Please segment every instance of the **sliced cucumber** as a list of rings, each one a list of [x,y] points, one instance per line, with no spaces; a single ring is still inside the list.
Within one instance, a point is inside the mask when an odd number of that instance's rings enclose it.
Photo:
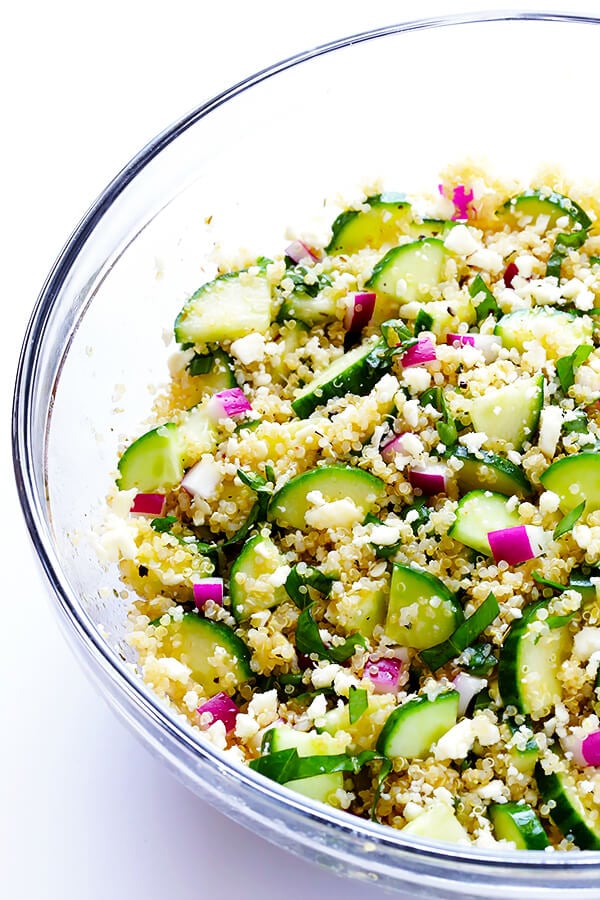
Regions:
[[[245,543],[232,567],[230,577],[230,595],[233,614],[238,622],[246,620],[256,612],[273,607],[288,597],[283,583],[288,570],[285,558],[271,539],[263,534],[258,534]],[[283,569],[284,575],[279,577]]]
[[[564,311],[543,307],[519,310],[503,316],[496,325],[494,333],[502,339],[503,346],[508,349],[515,348],[521,352],[525,349],[525,344],[534,341],[545,349],[548,358],[553,359],[573,353],[579,345],[591,341],[593,334],[593,324],[590,316],[577,316]]]
[[[470,839],[466,830],[459,822],[450,806],[441,802],[436,802],[402,828],[402,834],[427,838],[437,841],[462,844],[470,843]]]
[[[410,222],[405,232],[415,239],[430,237],[440,236],[444,237],[450,230],[458,224],[456,221],[426,217],[419,222],[414,220]]]
[[[377,742],[377,751],[390,758],[421,759],[426,757],[435,743],[456,724],[458,713],[459,693],[452,690],[440,694],[431,701],[426,695],[421,695],[403,703],[392,712],[386,721]]]
[[[548,601],[544,600],[527,606],[521,618],[514,621],[506,636],[501,650],[498,667],[498,685],[504,706],[515,706],[517,711],[537,720],[550,714],[552,707],[562,698],[562,686],[558,676],[562,664],[570,652],[572,641],[568,624],[540,629],[542,622],[537,613],[546,608]]]
[[[237,386],[232,360],[223,350],[218,349],[211,353],[201,354],[195,354],[187,367],[188,371],[194,378],[194,383],[200,394],[206,394],[210,395]]]
[[[513,746],[509,749],[512,765],[520,772],[530,776],[533,774],[536,763],[539,760],[540,750],[537,743],[534,738],[530,738],[523,749],[519,749]]]
[[[500,218],[518,224],[525,216],[534,224],[540,216],[548,216],[548,227],[552,229],[556,224],[557,220],[563,216],[568,216],[572,224],[578,223],[583,229],[589,228],[592,223],[590,218],[581,207],[567,196],[554,192],[542,192],[538,190],[528,190],[511,198],[496,212]]]
[[[281,324],[280,331],[281,338],[278,343],[280,350],[280,359],[278,363],[272,367],[273,378],[279,381],[284,381],[289,378],[289,374],[295,366],[295,360],[289,360],[306,341],[311,329],[305,323],[292,319]]]
[[[118,463],[120,475],[116,482],[120,491],[135,488],[142,492],[152,492],[160,488],[167,489],[173,487],[181,481],[184,471],[182,460],[182,443],[179,429],[175,424],[169,422],[145,433],[136,440],[125,450]]]
[[[232,696],[240,685],[250,680],[254,676],[250,667],[250,651],[231,628],[224,624],[210,620],[193,613],[185,613],[179,622],[172,617],[167,625],[156,623],[160,646],[161,656],[175,657],[191,669],[191,676],[203,689],[208,698],[222,691]],[[160,634],[163,627],[167,634]]]
[[[365,586],[359,582],[350,587],[346,594],[348,602],[343,611],[352,609],[352,613],[344,616],[344,628],[350,633],[358,632],[367,638],[372,637],[375,627],[384,624],[388,605],[388,591],[383,588],[374,589],[370,586]]]
[[[378,734],[381,730],[382,725],[377,725],[375,719],[379,719],[381,710],[391,706],[393,701],[389,694],[368,694],[368,707],[356,722],[350,723],[348,702],[342,706],[337,706],[324,714],[322,722],[318,730],[335,736],[343,732],[351,736],[353,741],[359,736],[364,737],[374,731]]]
[[[566,770],[547,774],[539,761],[535,768],[535,776],[538,788],[545,803],[549,804],[553,801],[550,817],[557,827],[566,838],[572,840],[581,850],[600,850],[600,811],[597,806],[594,810],[586,809],[579,795],[575,779]]]
[[[368,209],[343,211],[332,224],[332,238],[326,249],[327,254],[352,254],[366,247],[377,249],[386,244],[395,243],[397,239],[406,229],[411,217],[411,208],[409,203],[404,200],[403,195],[387,193],[367,197]]]
[[[475,490],[468,493],[460,500],[456,512],[456,518],[448,533],[452,538],[485,555],[491,556],[491,550],[487,536],[489,532],[512,527],[520,524],[518,510],[506,508],[510,498],[503,494],[487,490]]]
[[[586,451],[559,459],[550,465],[541,476],[540,480],[544,488],[557,494],[560,499],[560,508],[564,515],[584,501],[586,515],[600,508],[600,453]]]
[[[429,573],[406,565],[394,564],[393,566],[385,633],[392,640],[403,646],[410,647],[420,650],[429,648],[447,640],[463,619],[462,609],[455,596],[442,581]]]
[[[206,404],[202,403],[188,410],[183,420],[177,425],[181,447],[181,455],[184,468],[190,467],[205,453],[211,453],[216,449],[217,441],[217,431],[212,417],[206,412]]]
[[[289,726],[278,726],[265,733],[261,750],[262,755],[288,749],[295,748],[301,758],[316,755],[328,755],[345,752],[346,743],[342,741],[337,741],[328,734],[322,735],[297,731]],[[336,772],[307,777],[286,782],[285,786],[303,795],[325,803],[331,802],[336,792],[344,787],[343,772]]]
[[[270,326],[272,308],[271,289],[265,273],[252,274],[243,271],[224,274],[204,285],[190,297],[183,307],[175,322],[175,337],[178,342],[202,344],[236,339],[253,332],[265,333]]]
[[[385,483],[379,478],[359,468],[339,465],[320,467],[301,474],[293,478],[272,496],[267,517],[279,526],[302,530],[307,529],[306,514],[312,507],[307,495],[312,492],[320,493],[325,504],[332,504],[338,501],[348,501],[340,511],[340,527],[345,513],[353,513],[351,506],[355,507],[363,518],[385,499],[386,491]]]
[[[459,330],[459,326],[463,323],[470,325],[474,324],[476,320],[476,313],[471,299],[467,296],[460,295],[449,302],[445,300],[430,300],[424,303],[418,301],[402,304],[402,317],[409,321],[416,321],[419,312],[423,310],[431,316],[432,322],[429,329],[438,337],[444,338],[448,333],[454,333]]]
[[[531,496],[532,488],[521,468],[504,458],[487,451],[481,451],[477,454],[470,453],[464,446],[458,446],[447,455],[462,460],[462,466],[454,476],[461,492],[473,491],[479,489],[489,490],[510,496],[514,494],[521,498]]]
[[[284,300],[276,317],[279,322],[294,320],[298,321],[310,328],[319,326],[335,320],[337,313],[337,302],[331,293],[320,292],[313,297],[306,294],[293,294]]]
[[[596,602],[598,598],[598,594],[596,588],[596,584],[591,581],[591,578],[596,578],[600,577],[600,570],[594,569],[584,571],[580,569],[576,569],[571,571],[568,584],[569,589],[577,591],[580,595],[582,599],[582,604],[586,606]]]
[[[301,418],[306,418],[319,406],[324,405],[330,400],[350,393],[362,396],[368,393],[385,372],[390,369],[392,361],[386,343],[383,339],[375,337],[338,358],[301,390],[292,403],[293,410]]]
[[[430,299],[431,290],[443,281],[448,253],[442,241],[436,238],[426,238],[393,248],[376,264],[366,286],[385,296],[392,298],[400,303]]]
[[[475,430],[485,434],[489,440],[502,440],[512,445],[518,451],[525,442],[531,439],[538,425],[544,398],[544,377],[541,375],[533,378],[523,377],[508,385],[497,389],[490,389],[483,395],[472,400],[470,407],[470,417]]]
[[[527,804],[523,802],[492,803],[488,808],[488,814],[492,822],[496,839],[514,842],[517,849],[530,850],[542,850],[549,846],[548,838],[534,810]]]

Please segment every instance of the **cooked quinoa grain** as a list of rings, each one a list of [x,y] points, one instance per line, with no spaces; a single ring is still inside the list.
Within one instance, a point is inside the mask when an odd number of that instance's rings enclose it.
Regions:
[[[137,670],[152,689],[225,753],[302,794],[408,833],[485,848],[504,844],[523,849],[600,849],[600,341],[600,235],[597,199],[547,173],[530,188],[497,183],[471,166],[447,171],[438,198],[369,193],[335,219],[327,247],[294,241],[285,251],[240,271],[223,272],[188,299],[176,321],[169,385],[156,399],[153,428],[124,447],[101,538],[102,555],[118,562],[124,585],[133,592],[128,640],[137,653]]]

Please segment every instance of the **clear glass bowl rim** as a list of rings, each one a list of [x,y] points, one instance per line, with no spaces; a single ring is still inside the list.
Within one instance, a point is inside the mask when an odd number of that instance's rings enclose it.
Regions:
[[[59,604],[59,612],[70,639],[78,644],[79,655],[92,659],[145,720],[152,720],[181,746],[222,768],[228,765],[211,745],[200,746],[192,736],[106,645],[61,576],[59,559],[54,549],[48,521],[45,495],[41,497],[33,476],[35,461],[30,450],[33,421],[32,399],[40,363],[40,351],[50,316],[82,247],[90,238],[105,213],[141,170],[181,135],[227,101],[285,70],[322,55],[359,43],[396,34],[443,27],[513,21],[534,21],[600,25],[600,18],[584,14],[519,10],[500,10],[491,12],[455,14],[397,23],[347,36],[318,46],[271,65],[242,80],[203,103],[157,135],[112,180],[83,217],[60,253],[43,286],[32,313],[24,337],[15,380],[12,415],[13,464],[18,492],[26,524],[40,564]],[[236,780],[254,796],[269,804],[298,813],[340,833],[367,841],[376,841],[382,851],[398,851],[425,866],[438,863],[442,871],[459,862],[463,874],[493,876],[494,869],[511,868],[513,876],[523,875],[524,883],[536,873],[552,878],[551,872],[560,866],[562,876],[572,873],[575,881],[563,887],[575,887],[578,873],[590,875],[590,868],[600,876],[600,851],[549,854],[537,851],[527,853],[461,848],[460,855],[452,845],[429,842],[407,842],[399,832],[286,792],[246,768],[231,767]]]

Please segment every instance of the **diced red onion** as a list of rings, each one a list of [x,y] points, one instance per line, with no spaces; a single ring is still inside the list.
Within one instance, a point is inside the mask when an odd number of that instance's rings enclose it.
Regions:
[[[304,261],[315,261],[319,259],[319,255],[305,243],[299,240],[294,240],[285,250],[285,255],[291,259],[294,263],[298,264]]]
[[[202,720],[199,726],[205,729],[209,728],[214,722],[219,721],[223,722],[227,733],[235,729],[236,718],[239,713],[239,709],[232,699],[225,692],[220,692],[208,700],[196,709]],[[210,714],[210,721],[207,719]]]
[[[517,565],[537,557],[543,552],[543,545],[540,539],[541,535],[541,529],[524,525],[520,525],[488,532],[487,536],[495,562],[503,560],[512,565]]]
[[[502,341],[500,337],[496,335],[482,334],[468,334],[449,333],[446,337],[446,344],[456,347],[459,346],[471,346],[481,351],[486,362],[491,362],[495,360],[502,345]]]
[[[436,359],[436,350],[431,338],[424,336],[419,336],[418,342],[407,349],[402,356],[402,366],[405,368],[423,365]]]
[[[469,219],[469,207],[475,197],[472,189],[466,190],[465,185],[459,185],[453,189],[452,196],[452,201],[455,207],[456,212],[452,217],[453,221]],[[443,184],[438,184],[438,190],[441,195],[445,197],[445,188]]]
[[[375,693],[381,694],[386,693],[398,693],[403,667],[408,660],[408,656],[406,653],[401,656],[387,657],[370,657],[365,667],[364,673],[370,680],[374,687]]]
[[[165,500],[165,495],[158,493],[138,493],[135,497],[130,509],[131,513],[158,517],[162,516],[164,510]]]
[[[368,324],[372,317],[375,306],[376,296],[375,292],[364,292],[360,293],[355,293],[346,311],[344,318],[344,328],[350,332],[359,332]]]
[[[388,463],[392,461],[397,453],[403,452],[402,443],[405,432],[399,434],[395,434],[380,445],[379,451],[384,461]]]
[[[431,466],[415,467],[411,468],[408,475],[409,481],[413,488],[419,489],[423,494],[432,495],[446,492],[447,482],[447,470],[445,466],[437,465],[429,465]]]
[[[575,765],[584,768],[589,764],[583,755],[582,748],[582,739],[572,734],[570,734],[560,738],[560,742],[563,750],[571,755],[572,761]]]
[[[240,387],[226,389],[213,395],[208,402],[206,408],[209,415],[212,415],[215,419],[230,418],[234,418],[252,409],[251,405]]]
[[[453,678],[453,685],[459,694],[458,713],[459,717],[465,714],[473,697],[487,686],[487,679],[478,678],[465,672],[460,672]]]
[[[588,765],[593,766],[600,766],[600,730],[587,735],[582,741],[581,748],[582,755]]]
[[[217,464],[211,459],[201,459],[188,470],[181,482],[181,486],[190,496],[208,499],[214,495],[217,485],[221,479],[221,475]]]
[[[519,273],[518,267],[515,262],[510,262],[507,266],[503,276],[503,280],[506,287],[512,287],[513,280]]]
[[[220,606],[223,604],[223,578],[209,577],[193,584],[193,595],[196,606],[200,611],[209,600]]]

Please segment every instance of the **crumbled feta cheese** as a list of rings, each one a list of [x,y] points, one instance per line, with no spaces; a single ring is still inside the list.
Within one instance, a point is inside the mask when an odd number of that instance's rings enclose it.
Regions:
[[[417,366],[413,366],[403,370],[403,381],[411,394],[420,394],[427,390],[431,384],[431,375],[425,368]]]
[[[231,352],[242,364],[247,365],[257,362],[263,361],[265,354],[266,341],[263,335],[257,332],[253,332],[232,342],[231,347]]]
[[[277,691],[274,689],[269,691],[255,694],[250,702],[248,706],[248,713],[254,717],[261,728],[275,721],[278,715],[278,702]]]
[[[407,424],[411,427],[417,427],[419,419],[419,399],[412,399],[403,404],[402,413]]]
[[[315,668],[312,673],[311,678],[313,686],[317,689],[328,687],[332,685],[337,674],[341,667],[338,664],[333,663]]]
[[[235,735],[241,740],[245,741],[253,737],[259,731],[259,726],[255,718],[249,714],[240,713],[236,716],[235,725]]]
[[[546,490],[540,495],[539,505],[540,511],[544,516],[544,514],[556,512],[559,508],[560,503],[560,499],[558,495],[552,491]]]
[[[163,657],[156,660],[156,670],[170,679],[170,680],[185,684],[188,680],[191,674],[191,669],[176,658],[170,657]]]
[[[561,432],[563,415],[560,406],[546,406],[541,412],[538,445],[540,449],[548,458],[552,458],[556,450],[557,443]]]
[[[434,755],[437,760],[452,759],[462,759],[467,756],[477,739],[482,746],[486,746],[496,743],[500,738],[499,728],[485,715],[479,714],[472,719],[463,719],[454,726],[440,738],[434,748]]]
[[[469,255],[468,261],[469,265],[491,273],[496,274],[502,270],[504,263],[502,256],[494,250],[486,248],[480,248]]]
[[[444,241],[444,246],[449,250],[457,254],[466,256],[473,253],[481,247],[480,243],[475,237],[467,226],[463,224],[459,224],[450,229]]]
[[[582,661],[589,660],[593,654],[600,651],[600,627],[585,626],[578,631],[574,637],[574,657]]]
[[[307,525],[316,529],[341,528],[350,528],[355,524],[362,521],[364,517],[363,511],[348,497],[326,503],[320,491],[312,491],[307,494],[307,501],[314,505],[305,512],[305,520]]]
[[[370,537],[370,542],[379,546],[390,546],[396,543],[400,540],[400,527],[384,524],[379,525],[374,525],[371,530]]]
[[[488,439],[487,434],[480,432],[472,432],[459,436],[459,443],[463,444],[470,453],[477,453]]]
[[[327,709],[327,704],[325,695],[321,693],[316,696],[306,710],[306,715],[309,720],[313,722],[318,719],[324,716]]]

